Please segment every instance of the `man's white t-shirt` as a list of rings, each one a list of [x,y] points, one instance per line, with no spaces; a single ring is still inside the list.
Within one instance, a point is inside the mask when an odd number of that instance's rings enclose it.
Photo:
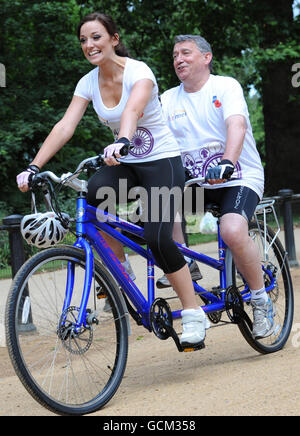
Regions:
[[[161,100],[164,116],[180,147],[184,166],[196,177],[205,176],[208,168],[215,166],[221,159],[225,149],[227,133],[225,121],[229,116],[239,114],[245,117],[247,124],[247,128],[242,151],[239,158],[232,178],[236,179],[221,184],[213,185],[205,184],[205,188],[214,189],[230,186],[244,185],[252,189],[262,198],[264,186],[264,172],[252,132],[247,105],[240,84],[234,78],[211,75],[200,91],[192,93],[186,92],[182,83],[178,86],[167,91],[161,95]]]
[[[151,97],[145,108],[143,113],[137,123],[137,129],[131,141],[133,147],[129,152],[128,156],[122,158],[122,161],[130,163],[151,161],[169,157],[180,156],[180,150],[176,140],[165,122],[158,96],[158,88],[154,74],[148,66],[143,62],[127,58],[125,65],[123,79],[122,95],[119,104],[112,108],[106,107],[102,101],[98,78],[99,70],[98,66],[80,79],[75,90],[74,95],[79,96],[93,102],[93,106],[101,123],[109,127],[112,131],[116,139],[119,133],[121,117],[129,97],[132,88],[136,82],[142,79],[150,79],[154,84]]]

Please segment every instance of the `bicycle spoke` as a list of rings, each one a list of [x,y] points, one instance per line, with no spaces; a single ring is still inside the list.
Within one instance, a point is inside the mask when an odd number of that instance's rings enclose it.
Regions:
[[[33,258],[33,266],[24,272],[24,277],[16,285],[11,298],[15,308],[14,314],[10,321],[12,341],[18,345],[9,347],[13,359],[20,372],[22,381],[29,391],[38,397],[45,405],[58,411],[71,411],[75,414],[80,414],[83,409],[94,410],[104,405],[114,393],[120,383],[126,362],[127,352],[127,325],[125,316],[120,310],[123,306],[118,306],[111,300],[112,313],[103,312],[104,300],[95,298],[97,286],[103,287],[109,298],[117,298],[109,278],[104,276],[104,267],[96,266],[87,309],[86,325],[78,326],[77,322],[84,284],[85,272],[84,257],[74,258],[74,249],[54,249],[49,251],[49,255],[41,253],[37,256],[37,261]],[[65,297],[68,270],[67,266],[70,261],[76,263],[72,305],[62,313]],[[62,253],[56,257],[54,253]],[[87,318],[92,313],[93,317]]]

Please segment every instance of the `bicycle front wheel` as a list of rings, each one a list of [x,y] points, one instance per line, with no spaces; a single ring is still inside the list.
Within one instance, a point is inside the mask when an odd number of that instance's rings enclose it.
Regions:
[[[285,252],[279,239],[275,235],[274,231],[267,225],[265,230],[263,223],[250,222],[249,227],[249,235],[256,245],[259,253],[264,274],[265,288],[269,288],[273,279],[275,279],[275,284],[272,290],[268,294],[272,301],[275,311],[275,315],[274,319],[275,327],[274,333],[269,337],[260,339],[254,339],[249,325],[244,320],[238,324],[240,331],[248,343],[257,351],[263,354],[275,352],[283,348],[287,341],[292,327],[294,308],[294,302],[292,282],[289,269],[287,253]],[[240,276],[236,272],[233,265],[234,275],[234,285],[241,290],[244,286]],[[252,307],[249,301],[243,306],[251,321],[253,320]]]
[[[6,337],[9,354],[16,372],[22,382],[31,395],[45,407],[56,413],[71,415],[80,415],[93,412],[101,408],[112,398],[120,384],[126,367],[128,344],[128,328],[123,303],[116,285],[107,271],[99,262],[95,261],[92,286],[87,306],[86,323],[76,333],[73,327],[77,321],[82,294],[85,271],[85,256],[83,251],[73,247],[62,246],[61,248],[51,248],[37,254],[25,263],[16,276],[11,287],[6,306]],[[65,298],[67,281],[74,278],[72,305],[62,313]],[[110,303],[110,312],[104,312],[104,295]],[[72,275],[68,274],[69,267],[74,268]]]

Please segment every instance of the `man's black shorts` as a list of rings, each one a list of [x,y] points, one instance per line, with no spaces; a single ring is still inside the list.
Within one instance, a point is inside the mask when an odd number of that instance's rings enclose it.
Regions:
[[[236,213],[242,215],[247,221],[251,221],[256,207],[259,201],[259,198],[255,191],[245,186],[235,186],[213,189],[204,189],[204,207],[205,206],[210,203],[216,203],[220,208],[221,216],[222,216],[228,213]],[[198,189],[203,189],[197,185],[193,185],[193,204],[192,213],[194,214],[201,211],[195,210],[196,204],[196,195],[201,195]]]

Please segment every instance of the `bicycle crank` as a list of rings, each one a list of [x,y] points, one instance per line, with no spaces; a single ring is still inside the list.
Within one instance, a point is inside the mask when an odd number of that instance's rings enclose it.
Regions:
[[[252,322],[247,314],[244,309],[244,303],[243,298],[237,288],[231,286],[226,290],[225,297],[225,306],[228,317],[232,323],[237,324],[242,322],[246,322],[252,331]]]
[[[178,351],[183,352],[189,352],[199,350],[205,348],[204,342],[196,344],[186,345],[181,345],[178,335],[173,327],[173,321],[172,312],[168,303],[163,298],[157,298],[152,304],[150,310],[150,321],[152,329],[156,336],[163,340],[165,340],[172,337],[177,347]]]

